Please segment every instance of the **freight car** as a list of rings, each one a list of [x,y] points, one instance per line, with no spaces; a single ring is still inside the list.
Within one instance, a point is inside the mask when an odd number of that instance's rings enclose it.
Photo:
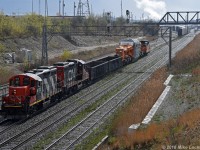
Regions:
[[[174,26],[173,25],[172,30],[177,32],[178,36],[182,36],[188,34],[188,32],[189,28],[184,26],[176,25],[178,26]]]
[[[188,30],[187,32],[188,29],[185,27],[179,27],[177,31],[178,32],[178,36],[182,36],[188,34]]]
[[[16,75],[9,79],[9,92],[8,96],[2,98],[2,112],[3,116],[10,118],[19,118],[26,117],[43,108],[45,104],[49,105],[51,103],[58,102],[65,96],[73,94],[82,88],[89,84],[93,83],[97,80],[109,73],[114,71],[120,68],[125,64],[127,64],[137,60],[140,57],[141,53],[149,53],[148,45],[149,45],[148,41],[143,42],[133,39],[125,39],[120,42],[120,46],[116,50],[116,55],[112,56],[108,56],[93,61],[85,62],[81,60],[75,59],[64,62],[58,62],[51,66],[41,66],[37,68],[22,74]],[[144,49],[140,46],[144,44]]]
[[[86,67],[89,73],[89,79],[92,83],[93,82],[98,79],[104,76],[104,75],[109,73],[117,69],[122,67],[122,62],[121,58],[116,55],[114,56],[109,56],[93,61],[87,62]]]

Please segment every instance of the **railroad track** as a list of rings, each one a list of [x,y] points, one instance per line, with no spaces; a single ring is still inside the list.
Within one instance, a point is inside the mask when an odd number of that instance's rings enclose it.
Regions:
[[[25,133],[29,131],[35,127],[40,125],[46,121],[53,116],[54,116],[62,111],[67,108],[72,108],[74,109],[70,109],[68,110],[72,110],[67,113],[67,115],[66,112],[64,114],[66,115],[62,117],[61,118],[59,117],[53,117],[55,118],[59,118],[59,119],[54,120],[53,118],[54,122],[53,123],[48,126],[50,126],[56,122],[60,122],[61,119],[67,117],[68,115],[68,119],[70,115],[70,112],[72,115],[73,111],[77,111],[78,114],[78,109],[81,105],[76,104],[74,105],[78,107],[75,107],[73,107],[74,103],[75,102],[71,102],[67,107],[66,104],[63,108],[58,111],[55,112],[47,117],[41,121],[28,128],[19,134],[18,134],[14,136],[10,136],[10,135],[8,136],[12,138],[8,138],[7,142],[6,141],[2,142],[1,146],[3,146],[4,145],[13,139],[17,138],[17,136],[21,136],[19,135]],[[103,91],[107,91],[108,92],[111,85],[110,86],[108,83],[109,83],[111,82],[113,87],[117,85],[117,84],[113,84],[110,80],[109,82],[107,81],[108,82],[104,83],[106,85],[107,83],[107,87],[102,89],[98,95],[100,95],[100,96],[95,95],[88,100],[87,103],[84,104],[86,108],[88,102],[94,100],[96,97],[96,99],[101,96],[101,95],[105,94]],[[119,83],[123,81],[123,79],[122,81],[120,77],[120,79],[119,78],[118,81],[117,81],[119,85]],[[80,99],[86,96],[87,95],[89,94],[87,92],[86,94],[79,98]],[[89,91],[91,94],[91,92],[94,93],[92,92],[100,87],[96,87],[96,89],[93,89],[93,91]],[[125,77],[126,76],[130,78],[131,76],[124,75],[124,77],[122,77],[122,78],[126,78]],[[6,128],[6,130],[4,132],[8,131],[11,128]],[[139,66],[136,70],[141,68],[141,66]],[[145,62],[144,65],[147,65],[147,62]],[[3,130],[2,132],[1,130],[1,134],[3,134]],[[72,95],[72,100],[74,99]],[[82,108],[83,109],[84,109],[83,105]],[[155,55],[150,56],[152,57]],[[121,76],[120,74],[118,77]],[[46,127],[44,130],[47,129]],[[101,87],[103,86],[101,85],[100,85]],[[130,69],[132,69],[131,67]],[[11,127],[13,127],[12,125]]]
[[[56,123],[59,123],[63,118],[67,119],[66,118],[70,119],[72,116],[69,115],[73,113],[73,112],[78,110],[80,106],[84,107],[80,104],[75,104],[76,107],[74,109],[73,107],[72,105],[74,105],[74,101],[70,106],[68,106],[69,108],[73,108],[73,109],[66,114],[66,112],[64,116],[60,117],[53,117],[58,119],[55,119],[57,120],[53,119],[53,122],[41,130],[38,129],[38,131],[41,131],[33,135],[22,143],[25,143],[32,138],[38,134],[39,134],[50,127]],[[25,129],[27,130],[24,130],[18,134],[11,137],[5,141],[1,143],[1,147],[7,144],[11,141],[15,139],[19,139],[18,137],[24,134],[25,134],[31,130],[37,127],[41,128],[40,127],[40,126],[43,122],[45,124],[47,120],[53,116],[54,115],[58,114],[58,111],[54,113],[36,124],[33,125],[35,126],[30,126],[32,127]],[[96,98],[98,98],[97,95],[94,95],[94,96],[90,98],[87,102],[88,102],[95,99]],[[99,94],[104,94],[103,90],[104,91],[110,90],[108,88],[108,87],[107,87],[102,90],[101,91]],[[118,84],[111,82],[114,89],[114,87]],[[123,79],[126,76],[128,76],[125,79],[128,77],[130,78],[132,76],[130,76],[124,75]],[[119,83],[124,81],[120,79],[121,81],[117,83],[119,84],[121,84]],[[65,105],[65,107],[63,107],[63,111],[66,107]],[[147,65],[146,63],[143,65]],[[88,106],[86,104],[86,103],[84,105]],[[83,98],[85,96],[84,94]],[[139,69],[141,66],[138,68]],[[110,89],[110,84],[109,86]],[[19,144],[18,147],[20,146]],[[107,81],[106,83],[108,83]],[[27,137],[26,135],[25,137]]]
[[[4,146],[7,145],[9,142],[8,142],[8,139],[7,142],[5,142],[4,144],[2,143],[1,147],[4,145]],[[10,138],[10,140],[17,138],[19,136],[19,133],[18,136],[13,136],[13,138]],[[31,128],[27,128],[27,130],[24,130],[24,133],[32,129]],[[37,136],[37,134],[33,135],[32,137],[29,138],[29,140],[31,140],[31,138],[36,137]],[[19,143],[18,146],[15,147],[15,148],[19,148],[20,146],[23,145],[24,143],[23,143],[20,145]],[[12,146],[6,148],[13,149],[11,148]],[[28,140],[25,140],[25,144]],[[24,136],[22,135],[23,137],[27,137],[25,135]],[[45,122],[46,120],[42,121]],[[53,125],[54,123],[50,124]],[[43,130],[40,131],[42,132]],[[147,62],[146,62],[147,63]],[[141,67],[141,66],[140,67]],[[68,114],[69,115],[69,114]],[[39,125],[39,124],[38,125]],[[44,129],[45,129],[45,128]],[[46,128],[47,129],[47,128]],[[16,142],[16,141],[15,141]],[[10,145],[10,144],[9,144]],[[12,144],[11,144],[12,145]],[[16,145],[16,144],[15,144]]]
[[[106,117],[110,116],[111,112],[115,110],[124,102],[129,98],[132,96],[132,95],[141,84],[157,69],[161,66],[165,64],[167,60],[167,57],[165,57],[159,61],[152,67],[145,72],[133,81],[130,83],[119,92],[107,101],[97,109],[90,114],[75,126],[58,139],[52,143],[52,144],[45,148],[45,150],[54,149],[69,149],[79,142],[79,140],[84,138],[85,134],[89,133],[100,125]]]
[[[122,103],[131,96],[134,91],[147,79],[151,74],[148,73],[150,72],[154,73],[153,72],[158,68],[166,64],[167,60],[167,56],[163,58],[157,63],[152,67],[145,72],[119,92],[109,100],[102,105],[92,113],[89,115],[75,126],[58,139],[52,143],[52,144],[45,148],[46,150],[51,149],[69,149],[79,142],[79,140],[84,138],[85,134],[89,133],[93,130],[95,126],[99,126],[99,122],[103,122],[102,119],[109,116],[110,113],[116,109]],[[125,94],[125,95],[122,94],[126,93]]]

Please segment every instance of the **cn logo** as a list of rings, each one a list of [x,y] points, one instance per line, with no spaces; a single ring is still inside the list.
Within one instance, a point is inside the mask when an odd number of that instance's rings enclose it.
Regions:
[[[75,77],[75,70],[73,69],[71,70],[69,70],[68,75],[68,81],[72,81]]]

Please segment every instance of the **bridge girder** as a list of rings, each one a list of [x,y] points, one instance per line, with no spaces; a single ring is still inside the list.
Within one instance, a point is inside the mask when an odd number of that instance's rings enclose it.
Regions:
[[[158,23],[160,25],[187,25],[196,24],[200,24],[200,20],[199,15],[200,11],[183,11],[179,12],[167,12]]]

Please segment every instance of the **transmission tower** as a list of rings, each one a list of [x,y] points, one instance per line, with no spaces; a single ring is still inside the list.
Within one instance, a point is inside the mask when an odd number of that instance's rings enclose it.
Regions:
[[[90,14],[90,6],[89,8],[90,4],[89,6],[89,0],[85,1],[87,2],[81,2],[83,1],[79,0],[77,12],[77,16],[89,16]]]

